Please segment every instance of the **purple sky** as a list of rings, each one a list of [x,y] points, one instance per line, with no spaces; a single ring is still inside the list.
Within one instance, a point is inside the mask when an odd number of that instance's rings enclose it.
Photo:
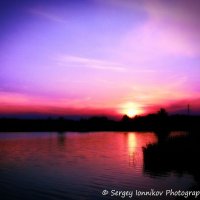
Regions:
[[[200,0],[175,0],[171,1],[157,0],[73,0],[69,1],[49,0],[19,1],[15,0],[2,0],[0,4],[0,21],[1,25],[0,36],[0,113],[7,113],[34,112],[47,113],[80,114],[107,114],[111,115],[122,114],[134,115],[155,111],[162,106],[173,112],[184,110],[189,102],[194,113],[200,111]]]

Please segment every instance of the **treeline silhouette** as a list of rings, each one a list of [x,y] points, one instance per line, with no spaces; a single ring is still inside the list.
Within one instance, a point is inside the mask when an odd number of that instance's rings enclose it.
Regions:
[[[187,173],[193,176],[193,177],[196,182],[193,186],[192,184],[189,189],[195,190],[196,189],[200,190],[200,163],[198,159],[200,152],[200,135],[199,130],[195,131],[194,129],[189,131],[187,135],[176,137],[167,137],[162,140],[158,140],[158,143],[148,145],[147,147],[143,148],[143,152],[144,168],[143,166],[144,173],[153,176],[170,174],[171,172],[175,172],[181,176],[182,174]],[[163,134],[159,134],[158,138]]]
[[[200,116],[176,115],[168,116],[167,113],[162,113],[162,117],[158,119],[163,122],[163,128],[159,127],[155,132],[158,138],[158,142],[154,144],[149,144],[147,147],[143,148],[143,155],[144,165],[143,169],[145,174],[149,174],[152,176],[157,176],[169,174],[174,172],[180,175],[180,176],[185,173],[192,175],[196,183],[192,185],[187,189],[193,190],[200,189],[200,163],[198,157],[200,154],[200,127],[199,129]],[[169,137],[171,130],[184,130],[187,134],[182,136],[176,137]],[[157,115],[158,118],[161,113]],[[168,125],[168,128],[165,127]]]
[[[0,132],[13,131],[82,131],[142,131],[146,131],[163,132],[163,130],[178,130],[199,129],[200,120],[200,116],[178,115],[169,115],[165,109],[161,108],[157,113],[149,114],[145,116],[136,116],[133,118],[131,118],[126,115],[123,116],[121,120],[118,121],[110,119],[104,116],[97,116],[87,119],[73,120],[62,117],[54,119],[50,117],[46,119],[30,119],[4,118],[0,118]]]

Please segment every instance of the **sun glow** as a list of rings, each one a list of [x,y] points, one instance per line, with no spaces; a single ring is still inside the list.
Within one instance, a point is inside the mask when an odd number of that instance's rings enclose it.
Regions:
[[[132,109],[128,109],[127,112],[126,112],[129,117],[133,117],[137,114],[136,110]]]
[[[142,111],[137,104],[131,102],[127,102],[129,103],[126,103],[121,106],[121,110],[120,113],[123,114],[124,114],[130,117],[134,117],[134,116],[142,113]]]

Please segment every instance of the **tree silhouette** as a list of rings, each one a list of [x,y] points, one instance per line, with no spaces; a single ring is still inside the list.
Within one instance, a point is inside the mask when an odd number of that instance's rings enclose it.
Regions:
[[[157,112],[159,113],[157,113],[159,117],[167,117],[168,115],[167,111],[163,108],[162,108]]]

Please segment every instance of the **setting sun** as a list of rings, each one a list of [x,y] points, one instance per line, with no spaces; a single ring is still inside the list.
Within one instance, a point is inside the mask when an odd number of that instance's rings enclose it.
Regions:
[[[136,114],[137,113],[136,110],[132,109],[128,110],[127,110],[126,114],[130,117],[134,117]]]
[[[134,117],[134,116],[142,113],[142,112],[138,105],[134,103],[130,102],[126,103],[121,106],[121,109],[120,113],[124,114],[130,117]]]

